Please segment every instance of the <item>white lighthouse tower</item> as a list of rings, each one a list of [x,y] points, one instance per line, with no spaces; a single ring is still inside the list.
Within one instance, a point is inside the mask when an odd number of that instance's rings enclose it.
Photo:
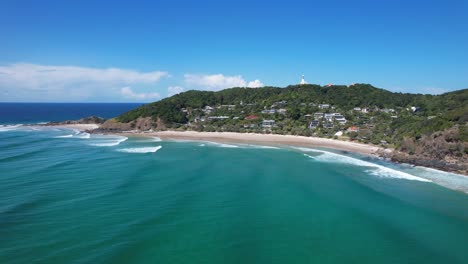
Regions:
[[[307,84],[304,78],[304,75],[302,75],[302,79],[301,80],[300,85],[304,85]]]

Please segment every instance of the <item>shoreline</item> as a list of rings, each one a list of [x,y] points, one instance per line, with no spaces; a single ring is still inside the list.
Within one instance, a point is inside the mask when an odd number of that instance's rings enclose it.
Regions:
[[[106,135],[114,135],[130,137],[157,137],[163,140],[169,140],[210,141],[220,143],[228,143],[251,144],[280,147],[289,146],[295,147],[326,148],[355,153],[367,156],[371,156],[385,159],[396,164],[404,164],[438,170],[459,175],[467,176],[464,171],[456,171],[437,166],[425,166],[420,164],[409,162],[402,162],[394,161],[389,158],[395,150],[388,148],[383,148],[378,146],[334,139],[288,135],[250,133],[224,132],[207,132],[185,131],[118,131],[112,132],[99,130],[100,125],[96,124],[55,124],[53,125],[46,125],[52,127],[59,127],[78,130],[81,132]]]
[[[105,133],[110,134],[134,137],[158,137],[164,140],[173,139],[180,140],[211,141],[221,143],[253,143],[271,146],[278,146],[285,145],[299,147],[322,147],[352,152],[365,155],[377,156],[378,152],[385,149],[375,146],[352,142],[333,139],[287,135],[266,134],[248,133],[224,132],[206,132],[184,131],[160,131],[156,132],[134,132],[112,133]]]

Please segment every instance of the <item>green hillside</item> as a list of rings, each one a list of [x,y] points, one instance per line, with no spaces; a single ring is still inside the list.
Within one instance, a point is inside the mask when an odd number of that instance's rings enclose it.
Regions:
[[[461,156],[466,154],[468,111],[468,89],[461,90],[440,95],[431,95],[400,93],[395,93],[366,84],[356,84],[351,86],[340,85],[325,87],[317,85],[295,85],[284,88],[268,87],[255,89],[249,88],[232,88],[216,92],[204,91],[189,91],[137,108],[118,117],[118,121],[124,123],[134,122],[138,117],[150,117],[164,126],[158,128],[155,124],[154,129],[165,129],[270,133],[325,137],[342,137],[362,142],[392,146],[410,153],[416,153],[424,140],[437,138],[437,132],[444,136],[451,135],[446,141],[448,145],[438,147],[447,149],[450,154]],[[330,114],[335,113],[334,119],[315,118],[314,113]],[[273,120],[275,124],[264,124],[262,120]],[[329,108],[321,109],[319,104],[328,104]],[[213,108],[207,111],[206,106]]]

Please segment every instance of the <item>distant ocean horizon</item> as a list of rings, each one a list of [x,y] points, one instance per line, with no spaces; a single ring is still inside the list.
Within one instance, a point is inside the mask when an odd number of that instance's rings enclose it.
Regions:
[[[0,102],[0,124],[17,123],[32,124],[33,123],[57,121],[74,120],[94,115],[104,118],[112,118],[144,104],[145,103],[49,103],[11,102]]]
[[[351,263],[468,263],[468,177],[423,168],[391,163],[384,160],[331,149],[282,146],[277,147],[203,141],[181,141],[107,135],[96,135],[65,128],[28,126],[32,123],[71,120],[93,115],[108,118],[115,117],[142,104],[0,103],[0,263],[16,264],[31,263]]]

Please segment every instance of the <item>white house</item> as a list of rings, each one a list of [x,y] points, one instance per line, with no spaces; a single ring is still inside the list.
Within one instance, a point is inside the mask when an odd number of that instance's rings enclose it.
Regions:
[[[327,113],[323,115],[325,116],[323,117],[327,120],[325,121],[331,122],[333,121],[334,115],[331,113]]]
[[[330,105],[328,104],[320,104],[317,106],[321,109],[326,109],[330,108]]]
[[[314,119],[322,119],[324,117],[324,113],[318,112],[316,113],[314,113]]]
[[[261,113],[266,114],[275,114],[276,113],[276,109],[264,109],[266,110],[262,110]]]
[[[315,129],[319,124],[319,121],[318,120],[314,120],[309,124],[309,128],[311,129]]]
[[[262,123],[262,127],[267,127],[267,128],[271,127],[275,125],[275,120],[263,120]]]

